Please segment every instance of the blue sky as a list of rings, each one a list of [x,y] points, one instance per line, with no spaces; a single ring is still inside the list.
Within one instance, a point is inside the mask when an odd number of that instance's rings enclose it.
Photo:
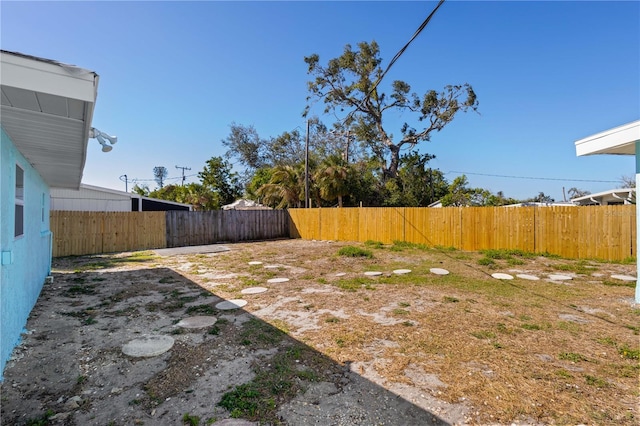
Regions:
[[[91,139],[83,179],[85,183],[123,190],[122,174],[154,188],[153,166],[165,166],[169,171],[169,182],[180,180],[181,172],[175,165],[190,167],[189,175],[202,170],[207,159],[225,154],[221,140],[228,136],[230,123],[253,125],[262,137],[276,136],[285,131],[305,127],[301,113],[305,106],[307,74],[303,57],[318,52],[322,63],[341,54],[345,45],[374,40],[380,44],[383,67],[409,39],[437,2],[302,2],[10,2],[0,2],[0,48],[69,63],[98,72],[100,79],[93,126],[120,138],[111,153],[102,153],[99,144]],[[529,198],[541,191],[561,201],[563,188],[577,187],[594,193],[619,186],[620,177],[635,175],[634,158],[613,156],[575,157],[575,140],[640,118],[640,2],[615,2],[520,2],[448,1],[440,8],[430,23],[395,64],[381,85],[383,89],[397,79],[407,81],[418,94],[450,84],[471,83],[478,96],[480,114],[468,113],[460,116],[419,149],[437,155],[431,166],[444,171],[449,181],[465,171],[471,184],[517,198]],[[391,132],[398,135],[404,117],[390,117]],[[506,178],[498,176],[513,176],[536,179]],[[319,104],[312,112],[321,113]]]

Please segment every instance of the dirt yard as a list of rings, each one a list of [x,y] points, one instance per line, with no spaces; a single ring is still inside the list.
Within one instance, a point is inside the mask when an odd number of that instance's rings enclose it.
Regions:
[[[322,425],[567,424],[636,425],[638,421],[640,307],[633,305],[634,283],[614,276],[635,274],[635,264],[571,260],[506,251],[475,253],[399,244],[393,245],[286,240],[224,245],[229,251],[167,255],[144,252],[54,259],[53,283],[46,283],[29,320],[23,340],[6,367],[1,388],[1,425],[244,425],[253,424]],[[156,356],[138,357],[123,354],[123,345],[146,336],[168,336],[175,340],[170,350]],[[214,317],[215,322],[201,328],[186,328],[179,322],[195,317]],[[239,299],[248,302],[242,309],[223,310],[218,302]],[[512,280],[499,280],[490,275],[497,272],[517,276]],[[446,269],[449,275],[437,275],[432,268]]]

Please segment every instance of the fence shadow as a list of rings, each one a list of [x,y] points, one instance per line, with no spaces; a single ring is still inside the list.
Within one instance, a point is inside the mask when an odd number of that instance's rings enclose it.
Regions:
[[[340,364],[245,310],[219,310],[216,306],[223,299],[169,268],[108,269],[111,265],[82,264],[84,258],[69,258],[66,273],[55,273],[53,282],[45,285],[26,327],[28,331],[7,366],[2,391],[2,424],[21,424],[30,419],[57,419],[69,424],[138,424],[173,425],[199,418],[202,422],[231,416],[270,423],[335,425],[339,424],[448,425],[446,421],[427,409],[399,396],[353,371],[349,363]],[[144,335],[170,335],[175,341],[170,351],[154,357],[134,358],[123,354],[121,346]],[[182,319],[194,316],[215,316],[218,322],[203,328],[182,328],[175,324]]]

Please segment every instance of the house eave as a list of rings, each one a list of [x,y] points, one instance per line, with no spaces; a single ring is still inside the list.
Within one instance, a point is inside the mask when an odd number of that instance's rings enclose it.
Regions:
[[[97,92],[99,77],[95,72],[47,59],[39,58],[14,52],[0,51],[0,85],[2,97],[1,116],[2,127],[11,139],[16,147],[50,187],[79,189],[86,160],[87,149]]]
[[[593,155],[598,154],[629,155],[635,155],[635,143],[640,140],[640,120],[595,134],[579,140],[575,142],[576,152],[577,156]]]

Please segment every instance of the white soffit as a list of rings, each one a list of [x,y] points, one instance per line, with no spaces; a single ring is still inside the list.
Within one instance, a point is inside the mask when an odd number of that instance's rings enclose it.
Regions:
[[[600,154],[635,155],[635,142],[640,140],[640,120],[639,120],[581,139],[575,142],[577,156]]]
[[[50,187],[79,189],[86,158],[86,153],[94,107],[97,95],[98,75],[91,71],[50,60],[7,51],[0,51],[1,124],[17,148],[38,172]]]

